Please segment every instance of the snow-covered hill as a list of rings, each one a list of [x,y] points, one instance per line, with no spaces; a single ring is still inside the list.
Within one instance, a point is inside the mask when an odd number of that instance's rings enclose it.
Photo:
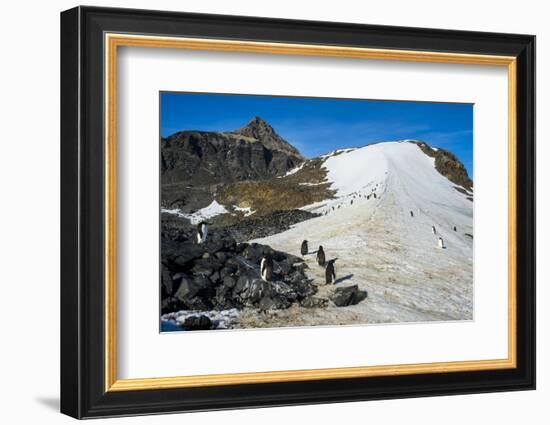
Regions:
[[[303,240],[308,240],[310,252],[305,259],[310,268],[307,274],[319,284],[324,283],[324,269],[316,264],[315,252],[321,244],[328,258],[336,258],[337,285],[344,286],[357,284],[368,291],[368,298],[357,305],[343,308],[333,306],[326,309],[306,309],[297,307],[277,312],[271,326],[327,324],[332,323],[346,324],[443,320],[468,320],[473,318],[473,214],[472,191],[459,188],[436,170],[433,157],[428,156],[417,144],[406,141],[374,144],[361,148],[336,151],[323,157],[328,179],[336,193],[336,197],[302,208],[322,215],[297,224],[287,231],[255,241],[283,251],[298,254]],[[332,291],[333,287],[321,286],[319,296]],[[444,240],[445,248],[438,248],[439,236]]]

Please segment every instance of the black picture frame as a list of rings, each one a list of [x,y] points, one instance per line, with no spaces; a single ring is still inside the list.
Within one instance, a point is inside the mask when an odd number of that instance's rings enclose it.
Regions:
[[[61,13],[61,412],[76,418],[83,418],[321,403],[535,389],[535,37],[530,35],[489,33],[260,18],[90,7],[77,7]],[[104,156],[104,32],[130,33],[286,43],[305,43],[322,45],[514,56],[517,60],[517,367],[512,369],[288,382],[114,392],[105,392],[104,291]]]

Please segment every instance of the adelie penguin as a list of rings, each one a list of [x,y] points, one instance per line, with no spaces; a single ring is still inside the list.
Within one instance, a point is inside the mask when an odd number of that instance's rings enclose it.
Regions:
[[[317,261],[320,266],[324,266],[326,261],[325,254],[322,246],[319,246],[319,248],[317,252]]]
[[[197,243],[201,244],[206,242],[208,234],[208,224],[210,223],[204,222],[200,222],[197,226]]]
[[[445,245],[443,239],[440,237],[439,236],[438,243],[438,247],[442,249],[446,248],[445,247]]]
[[[308,252],[308,241],[306,240],[304,240],[301,245],[301,249],[300,251],[302,256],[306,255]]]
[[[435,236],[436,233],[436,229],[435,226],[432,225],[432,232]]]
[[[272,256],[268,254],[263,256],[260,264],[260,268],[261,276],[264,281],[271,281],[273,276],[273,270],[274,266]]]
[[[336,279],[335,268],[334,264],[336,260],[337,259],[333,259],[328,261],[325,272],[326,282],[326,284],[331,284]]]
[[[414,217],[414,214],[412,210],[410,212],[410,217]]]

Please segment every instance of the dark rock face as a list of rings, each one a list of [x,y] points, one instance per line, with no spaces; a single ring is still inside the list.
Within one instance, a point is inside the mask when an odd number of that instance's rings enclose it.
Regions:
[[[330,297],[336,306],[341,307],[357,304],[367,298],[367,292],[359,290],[357,285],[353,285],[353,286],[337,288],[334,293]]]
[[[452,182],[468,190],[472,190],[473,186],[473,183],[468,174],[466,169],[462,163],[454,154],[447,150],[440,148],[436,150],[432,149],[430,146],[423,142],[413,142],[417,144],[424,153],[429,156],[435,158],[435,167],[439,173],[446,177]]]
[[[284,152],[292,156],[296,156],[300,158],[303,158],[298,150],[293,146],[287,142],[277,134],[271,125],[270,125],[260,117],[256,116],[245,126],[235,132],[235,134],[239,134],[245,136],[261,141],[264,146],[269,149]]]
[[[234,132],[181,131],[161,140],[161,177],[163,206],[178,208],[188,211],[204,207],[213,200],[212,192],[217,184],[248,180],[259,180],[281,175],[294,168],[305,160],[296,149],[277,134],[272,127],[257,116],[244,127]]]
[[[203,315],[197,316],[191,316],[186,318],[182,326],[183,329],[191,331],[192,330],[209,330],[213,328],[213,324],[211,320],[207,316]]]
[[[286,231],[293,225],[300,222],[319,216],[319,214],[315,214],[304,210],[295,209],[293,210],[279,211],[266,215],[248,217],[230,226],[226,226],[226,231],[237,240],[247,240],[261,238]]]

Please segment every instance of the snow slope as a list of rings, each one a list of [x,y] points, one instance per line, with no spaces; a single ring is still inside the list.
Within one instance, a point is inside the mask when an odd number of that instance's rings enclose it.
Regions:
[[[368,291],[368,298],[360,304],[343,308],[332,305],[325,309],[293,308],[276,313],[270,322],[270,326],[314,325],[445,320],[469,320],[473,318],[473,239],[473,204],[434,168],[434,160],[422,152],[416,144],[404,141],[380,143],[324,156],[328,179],[337,193],[336,197],[304,208],[322,216],[295,225],[288,231],[255,241],[298,255],[302,240],[309,240],[310,255],[304,256],[309,268],[308,274],[318,284],[324,284],[324,270],[315,263],[315,250],[322,245],[328,258],[336,258],[337,285],[345,286],[355,284]],[[318,296],[329,295],[334,289],[334,285],[322,285]],[[438,237],[443,238],[447,249],[438,248]],[[438,234],[432,234],[432,225]]]
[[[186,218],[190,220],[191,224],[197,224],[201,222],[222,214],[228,213],[227,209],[223,205],[219,204],[216,200],[213,200],[211,204],[199,210],[189,214],[181,212],[179,209],[161,209],[161,212],[175,215]]]

